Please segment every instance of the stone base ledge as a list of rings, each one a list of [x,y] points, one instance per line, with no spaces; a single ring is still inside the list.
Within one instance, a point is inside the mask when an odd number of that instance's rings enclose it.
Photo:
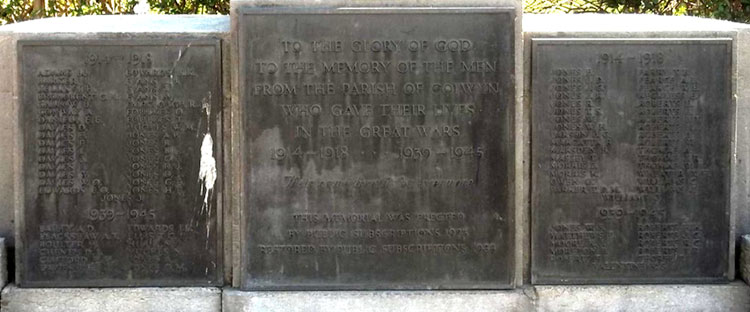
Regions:
[[[18,288],[11,284],[3,290],[0,300],[0,309],[4,312],[141,312],[276,312],[354,311],[363,312],[400,311],[408,312],[475,311],[549,312],[584,311],[671,311],[680,312],[700,311],[745,312],[750,311],[750,287],[740,281],[723,285],[635,285],[589,286],[539,286],[507,291],[250,291],[246,292],[228,288],[223,290],[216,288]]]
[[[715,285],[625,285],[601,286],[535,286],[537,299],[535,305],[538,311],[557,311],[562,312],[571,311],[600,311],[604,312],[641,311],[697,312],[701,311],[746,312],[750,311],[750,287],[742,282],[734,282],[729,284]]]
[[[616,312],[639,311],[670,311],[678,312],[701,311],[746,312],[750,311],[750,287],[740,282],[721,285],[646,285],[578,286],[539,286],[516,290],[502,291],[300,291],[259,291],[245,292],[234,289],[225,289],[223,293],[223,312],[297,312],[338,311],[376,312],[387,311],[421,312],[502,311],[522,312],[609,311]]]
[[[221,312],[221,289],[217,288],[19,288],[11,284],[5,288],[0,296],[0,311],[5,312],[145,312]]]
[[[446,311],[529,311],[533,308],[528,299],[521,290],[505,291],[250,291],[246,292],[233,289],[225,289],[223,296],[223,311],[228,312],[288,312],[343,311],[372,312],[379,311],[431,312]]]

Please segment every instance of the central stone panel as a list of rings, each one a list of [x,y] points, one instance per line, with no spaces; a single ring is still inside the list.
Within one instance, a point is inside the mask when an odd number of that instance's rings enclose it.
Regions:
[[[514,9],[473,9],[364,8],[329,10],[291,10],[241,9],[238,17],[240,99],[242,122],[241,157],[243,197],[242,289],[347,289],[490,288],[510,287],[513,271],[512,163],[514,154],[512,120],[515,100],[514,43]]]

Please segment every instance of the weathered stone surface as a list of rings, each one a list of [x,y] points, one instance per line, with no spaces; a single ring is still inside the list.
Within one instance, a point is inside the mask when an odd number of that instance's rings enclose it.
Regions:
[[[539,299],[536,303],[536,311],[551,312],[574,312],[586,311],[619,312],[653,311],[668,312],[688,312],[711,311],[741,312],[750,310],[750,288],[742,283],[737,282],[725,285],[655,285],[621,286],[537,286],[536,291]]]
[[[750,235],[742,235],[740,245],[741,247],[739,265],[739,271],[741,276],[744,281],[750,285]]]
[[[670,312],[726,311],[735,312],[748,311],[750,307],[750,287],[742,283],[736,282],[724,285],[649,285],[625,286],[539,286],[507,291],[424,291],[340,292],[320,291],[292,292],[288,291],[268,292],[251,292],[225,289],[223,295],[223,311],[229,312],[282,311],[286,312],[349,311],[375,312],[380,311],[428,311],[432,312],[453,311],[586,312],[590,311],[635,312],[647,311]]]
[[[98,289],[86,288],[49,288],[45,289],[33,288],[20,288],[10,285],[3,290],[0,300],[0,309],[4,312],[97,312],[105,311],[114,312],[221,312],[221,290],[217,288],[102,288]]]
[[[732,196],[731,200],[733,207],[732,214],[735,221],[735,231],[738,249],[743,240],[736,236],[750,233],[750,135],[750,91],[750,44],[750,25],[740,23],[743,27],[739,28],[735,42],[737,75],[735,92],[737,111],[734,161],[733,162]]]
[[[517,8],[473,8],[464,5],[449,8],[367,9],[381,2],[357,2],[357,8],[346,8],[347,1],[317,3],[326,10],[298,8],[287,2],[277,10],[251,8],[264,2],[233,2],[239,90],[237,136],[236,172],[244,174],[239,181],[242,237],[241,288],[248,289],[330,288],[493,288],[510,286],[515,278],[515,187],[514,112],[516,101],[515,25]],[[436,25],[451,25],[436,33]],[[461,89],[459,85],[470,85],[476,89]],[[351,32],[339,32],[352,24]]]
[[[15,55],[15,43],[10,33],[3,29],[8,28],[4,26],[0,28],[0,66],[5,69],[0,74],[0,81],[5,82],[0,84],[0,177],[4,177],[0,182],[0,237],[5,237],[7,248],[15,247],[14,222],[15,218],[14,205],[14,181],[15,141],[17,126],[17,116],[13,98],[13,89],[15,78],[15,64],[13,56]]]
[[[390,291],[368,292],[351,291],[341,292],[322,291],[294,292],[283,291],[265,292],[249,292],[230,289],[225,289],[223,295],[223,312],[301,312],[346,311],[374,312],[397,311],[420,312],[502,311],[515,312],[528,312],[534,309],[529,299],[521,290],[509,291],[418,291],[402,291],[396,292]]]
[[[111,18],[79,18],[17,24],[12,30],[21,50],[19,78],[25,80],[17,89],[24,122],[19,126],[23,131],[16,137],[25,144],[15,152],[24,162],[17,167],[16,187],[26,193],[16,195],[20,210],[18,281],[20,286],[123,286],[222,285],[223,245],[219,231],[223,214],[221,203],[223,146],[221,52],[221,40],[226,34],[227,19],[188,17],[117,17]],[[71,101],[54,99],[55,91],[62,88],[77,96]],[[49,174],[47,161],[54,158],[70,164],[56,168],[55,175]],[[73,112],[72,119],[54,112]],[[49,140],[57,142],[51,149]]]
[[[429,1],[415,0],[405,1],[373,0],[328,0],[324,1],[306,0],[277,1],[273,0],[243,0],[241,1],[232,1],[231,6],[233,42],[238,42],[238,11],[249,7],[266,8],[270,7],[285,8],[328,9],[334,8],[357,7],[387,7],[391,8],[406,7],[430,7],[434,8],[455,7],[497,7],[514,8],[516,21],[521,22],[522,1],[516,0],[433,0]],[[529,170],[523,163],[522,153],[529,153],[525,149],[524,140],[520,135],[514,135],[515,144],[522,144],[514,150],[516,160],[513,172],[514,179],[521,180]],[[233,99],[232,116],[241,116],[243,104],[239,102],[239,66],[233,65],[231,69]],[[229,193],[232,207],[241,207],[247,199],[242,184],[242,176],[236,174],[233,178],[233,188]],[[514,283],[520,283],[523,279],[523,254],[527,250],[517,247],[513,252],[514,256]],[[527,207],[528,198],[527,183],[516,183],[515,188],[513,206],[518,207]],[[520,27],[515,27],[515,72],[519,73],[522,69],[521,38]],[[242,270],[244,265],[241,258],[241,249],[244,244],[244,239],[236,239],[233,247],[234,265],[233,270],[238,272]],[[242,149],[235,146],[231,149],[232,172],[241,172],[242,156]],[[525,225],[526,209],[522,208],[514,209],[514,218],[519,220],[515,224],[516,232],[521,233],[525,231]],[[515,115],[516,125],[523,129],[524,119],[519,113],[522,101],[521,92],[515,92]],[[243,124],[240,118],[233,118],[232,123],[232,142],[238,142],[243,140],[239,131]],[[244,225],[239,218],[233,218],[232,233],[238,236],[243,236]],[[238,64],[239,45],[235,44],[232,48],[232,64]],[[517,246],[523,246],[525,237],[516,235],[513,239]],[[513,78],[519,91],[522,82],[521,75],[515,75]],[[239,287],[241,274],[234,274],[233,286]],[[234,214],[241,217],[240,210]]]
[[[534,148],[532,210],[534,217],[532,233],[532,280],[539,283],[623,282],[667,282],[707,280],[718,281],[732,279],[733,275],[733,222],[730,218],[729,190],[733,101],[731,96],[734,90],[731,78],[735,70],[730,40],[736,36],[736,24],[693,18],[672,18],[637,16],[532,16],[525,20],[526,74],[534,79],[526,78],[528,110],[534,110]],[[640,66],[650,52],[665,56],[660,64],[651,63],[656,71],[670,67],[689,69],[704,98],[684,101],[690,107],[704,107],[695,122],[669,117],[680,122],[659,122],[651,124],[679,125],[680,131],[670,130],[679,140],[669,148],[681,146],[684,152],[696,154],[692,159],[705,162],[702,166],[675,168],[683,171],[704,172],[696,185],[704,192],[693,200],[684,190],[687,184],[670,183],[660,174],[657,192],[637,192],[639,181],[632,173],[639,173],[643,179],[643,155],[634,153],[644,136],[636,137],[635,125],[642,116],[653,118],[654,114],[634,116],[632,108],[646,97],[634,97],[639,87],[631,72]],[[591,97],[588,106],[602,105],[590,119],[598,135],[591,142],[599,142],[602,148],[582,161],[593,166],[583,178],[550,178],[554,163],[572,165],[566,160],[551,161],[549,147],[561,134],[554,134],[556,128],[541,123],[551,117],[543,112],[551,108],[554,82],[546,68],[533,69],[532,63],[539,60],[538,49],[531,49],[534,41],[548,47],[547,55],[558,60],[550,64],[565,69],[581,69],[595,79],[600,89],[587,87],[588,81],[583,81],[582,95]],[[678,262],[650,261],[661,266],[647,269],[645,258],[653,249],[632,248],[639,243],[632,234],[638,231],[637,223],[645,231],[645,225],[662,224],[660,232],[675,234],[673,230],[666,230],[663,226],[682,226],[685,233],[704,236],[700,248],[703,256],[712,258],[712,264],[704,266],[691,266]],[[601,229],[605,235],[587,241],[592,247],[579,264],[552,264],[554,244],[549,241],[553,235],[551,222],[565,224],[569,228],[589,226],[591,236]],[[598,193],[585,194],[566,192],[552,193],[546,190],[558,185],[566,189],[574,189],[578,182],[586,182],[588,187],[595,186]],[[709,58],[716,66],[707,67],[706,58],[697,59],[684,52],[690,49],[719,54]],[[685,45],[673,46],[659,38],[677,38]],[[700,37],[709,45],[718,44],[715,49],[702,50]],[[687,124],[717,131],[712,134],[704,130],[690,130]],[[617,196],[599,194],[604,185]],[[666,162],[684,161],[684,155],[666,160]],[[653,211],[667,211],[666,217],[654,216]],[[691,248],[690,255],[685,254],[686,260],[698,257]],[[722,90],[716,90],[714,81],[721,81]],[[656,173],[669,170],[660,167],[650,171]],[[657,45],[660,41],[668,50],[662,51]],[[689,230],[690,220],[698,226]],[[571,44],[568,48],[562,48],[567,39]],[[557,248],[557,255],[566,248]],[[638,210],[647,214],[638,216]],[[557,116],[564,119],[571,116]]]

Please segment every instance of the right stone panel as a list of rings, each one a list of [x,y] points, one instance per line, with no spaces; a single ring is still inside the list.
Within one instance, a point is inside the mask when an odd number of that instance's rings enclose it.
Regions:
[[[728,280],[729,224],[729,172],[733,109],[731,94],[731,39],[689,39],[673,40],[651,39],[614,40],[608,39],[534,39],[532,43],[532,282],[541,284],[580,283],[634,283],[715,282]]]

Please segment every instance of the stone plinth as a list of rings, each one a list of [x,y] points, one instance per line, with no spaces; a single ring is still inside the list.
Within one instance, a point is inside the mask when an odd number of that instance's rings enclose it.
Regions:
[[[348,291],[342,292],[320,291],[307,291],[301,292],[279,291],[244,292],[233,289],[225,289],[223,295],[223,312],[248,312],[252,311],[277,312],[357,311],[368,312],[394,311],[423,312],[464,311],[573,312],[595,311],[616,312],[660,311],[669,312],[696,311],[719,311],[744,312],[750,310],[750,288],[743,283],[736,282],[725,285],[677,285],[587,286],[541,286],[505,291],[390,291],[376,292]]]
[[[3,290],[0,305],[1,311],[20,312],[98,312],[102,311],[115,312],[221,312],[221,290],[217,288],[78,288],[20,288],[10,285]]]
[[[510,311],[519,312],[533,311],[532,302],[525,296],[521,290],[509,291],[409,291],[401,292],[387,291],[377,292],[343,291],[339,292],[325,291],[294,292],[284,291],[254,292],[245,292],[232,289],[225,289],[223,296],[223,312],[253,312],[257,311],[272,312],[356,311],[365,312],[405,311],[412,312]]]
[[[711,311],[740,312],[750,310],[750,288],[743,283],[735,282],[727,285],[644,285],[622,286],[537,286],[536,290],[539,299],[535,302],[536,311],[553,312],[595,311],[608,312],[651,311],[676,312],[691,311]]]

